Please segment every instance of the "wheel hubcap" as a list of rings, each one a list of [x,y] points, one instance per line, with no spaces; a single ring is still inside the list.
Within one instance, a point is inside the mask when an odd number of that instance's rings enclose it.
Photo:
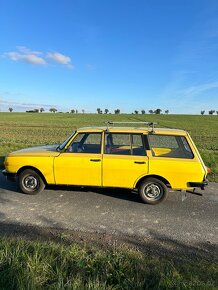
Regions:
[[[145,194],[148,199],[153,200],[157,200],[161,198],[163,194],[162,190],[161,189],[158,185],[154,184],[149,184],[145,187],[144,192]]]
[[[30,175],[28,176],[24,179],[24,186],[29,190],[33,190],[37,188],[38,186],[38,181],[34,176]]]

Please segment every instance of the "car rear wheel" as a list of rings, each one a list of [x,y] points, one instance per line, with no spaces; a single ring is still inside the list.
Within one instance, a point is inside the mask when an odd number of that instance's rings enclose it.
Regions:
[[[139,187],[139,193],[141,200],[145,203],[155,205],[153,204],[157,204],[163,201],[167,198],[168,190],[166,186],[161,180],[154,178],[148,178],[143,181],[142,182]]]
[[[20,189],[23,193],[32,195],[36,194],[40,192],[45,188],[45,184],[44,182],[38,173],[33,170],[29,169],[25,169],[19,176],[19,185]]]

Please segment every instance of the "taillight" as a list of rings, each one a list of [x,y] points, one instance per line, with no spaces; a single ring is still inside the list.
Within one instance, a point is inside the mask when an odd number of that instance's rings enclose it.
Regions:
[[[210,174],[211,172],[211,168],[207,167],[207,173]]]

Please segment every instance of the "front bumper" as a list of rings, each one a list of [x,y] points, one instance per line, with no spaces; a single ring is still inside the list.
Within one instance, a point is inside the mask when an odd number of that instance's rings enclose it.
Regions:
[[[8,180],[15,182],[16,180],[16,175],[17,177],[16,173],[11,173],[6,170],[3,170],[2,172],[4,176],[6,176]]]
[[[206,179],[202,182],[189,182],[190,187],[194,187],[194,188],[198,187],[202,189],[203,191],[205,188],[209,183],[207,179]]]

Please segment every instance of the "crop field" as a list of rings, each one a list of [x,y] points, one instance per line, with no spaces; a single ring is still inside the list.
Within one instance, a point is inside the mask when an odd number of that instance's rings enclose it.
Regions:
[[[55,144],[62,143],[76,128],[86,126],[104,126],[104,122],[109,121],[151,121],[158,122],[158,127],[177,128],[187,130],[191,135],[201,154],[206,165],[213,169],[209,180],[218,182],[218,116],[184,115],[146,115],[120,114],[116,115],[112,114],[82,114],[60,113],[0,113],[0,161],[2,166],[5,155],[12,151],[31,146],[46,144]]]

